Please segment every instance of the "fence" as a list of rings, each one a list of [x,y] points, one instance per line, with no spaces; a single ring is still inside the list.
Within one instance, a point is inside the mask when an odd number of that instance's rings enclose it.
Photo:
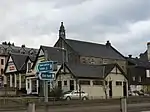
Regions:
[[[44,103],[44,98],[42,97],[0,97],[0,111],[4,109],[7,110],[16,110],[14,109],[20,110],[18,109],[23,110],[27,110],[28,108],[28,104],[34,103],[35,104],[37,108],[44,107],[46,104],[48,107],[53,106],[63,106],[74,105],[79,106],[84,105],[88,106],[88,105],[92,106],[90,105],[109,105],[109,104],[113,105],[118,104],[116,105],[120,104],[120,98],[110,99],[104,99],[88,100],[85,101],[79,100],[64,101],[56,100],[56,99],[51,97],[50,99],[49,97],[49,101],[48,103]],[[127,100],[128,105],[129,104],[134,103],[147,103],[149,102],[150,104],[150,97],[131,97],[127,98]]]

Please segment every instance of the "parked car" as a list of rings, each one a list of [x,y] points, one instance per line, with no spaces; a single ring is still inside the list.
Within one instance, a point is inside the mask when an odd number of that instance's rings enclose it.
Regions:
[[[76,90],[72,90],[74,91],[70,91],[64,92],[62,99],[67,100],[76,100],[81,98],[83,100],[88,100],[88,93],[86,93],[82,91],[80,92]]]
[[[134,90],[136,91],[129,91],[129,96],[150,96],[150,95],[145,93],[141,90],[140,91]]]

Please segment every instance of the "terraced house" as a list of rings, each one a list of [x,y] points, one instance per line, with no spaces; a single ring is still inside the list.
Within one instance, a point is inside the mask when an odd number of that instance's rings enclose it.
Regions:
[[[6,65],[4,71],[5,74],[7,78],[7,88],[9,88],[8,90],[10,89],[15,91],[19,91],[25,94],[26,94],[26,71],[28,66],[27,66],[27,62],[30,61],[30,62],[34,62],[35,58],[34,56],[30,56],[26,54],[14,53],[10,53],[10,54],[6,63]]]
[[[37,67],[38,63],[45,61],[56,61],[58,63],[56,67],[56,71],[54,73],[56,74],[60,68],[63,64],[63,60],[63,54],[66,54],[64,49],[52,47],[44,46],[40,46],[37,56],[34,62],[34,64],[33,62],[31,65],[29,60],[27,63],[27,68],[28,68],[26,72],[26,85],[29,85],[27,86],[26,86],[27,94],[32,94],[43,95],[44,81],[40,80],[39,80],[37,72]],[[50,88],[54,87],[56,80],[55,78],[54,81],[48,84],[50,85],[48,87],[49,89],[50,92]],[[31,66],[29,67],[28,67],[29,65]],[[66,57],[68,56],[64,56],[65,57]],[[64,60],[66,60],[65,58]]]
[[[7,42],[9,43],[5,42],[2,42],[2,44],[0,44],[0,87],[4,87],[2,86],[6,85],[6,81],[7,83],[6,78],[4,75],[4,70],[9,54],[10,53],[14,53],[25,54],[33,56],[36,55],[38,50],[37,49],[29,48],[28,48],[24,45],[23,44],[20,48],[20,46],[15,46],[14,43]]]

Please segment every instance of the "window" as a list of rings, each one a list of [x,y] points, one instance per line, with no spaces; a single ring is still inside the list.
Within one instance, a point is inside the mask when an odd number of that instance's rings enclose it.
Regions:
[[[142,77],[140,75],[139,77],[139,82],[143,81],[142,80]]]
[[[28,63],[28,72],[30,72],[31,68],[31,63]]]
[[[146,70],[146,77],[150,77],[150,70]]]
[[[123,85],[122,84],[122,82],[120,81],[116,81],[116,85],[119,86]]]
[[[90,85],[90,81],[85,80],[81,80],[78,82],[82,85]]]
[[[1,68],[1,74],[5,73],[4,72],[3,68],[2,70]]]
[[[103,61],[103,64],[107,64],[108,62],[107,58],[106,60],[105,58]]]
[[[53,62],[53,71],[57,71],[57,62]]]
[[[135,76],[134,77],[133,75],[132,80],[135,81]]]
[[[4,59],[1,59],[1,65],[4,65]]]
[[[108,85],[108,83],[109,82],[105,81],[105,85]]]
[[[27,83],[28,89],[30,89],[30,82],[28,78]]]
[[[86,63],[86,59],[84,58],[82,58],[82,63],[85,64]]]
[[[93,85],[103,85],[103,81],[93,81]]]
[[[67,86],[67,81],[64,81],[64,85]]]
[[[58,81],[58,88],[61,89],[62,89],[62,81]]]

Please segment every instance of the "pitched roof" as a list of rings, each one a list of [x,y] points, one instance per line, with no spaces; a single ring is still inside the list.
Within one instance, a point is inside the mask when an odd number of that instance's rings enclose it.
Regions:
[[[86,56],[102,57],[103,58],[118,59],[125,60],[124,56],[120,53],[114,48],[110,45],[105,45],[94,43],[82,41],[67,39],[65,39],[66,43],[74,49],[78,54]]]
[[[69,69],[75,77],[84,78],[105,78],[111,71],[115,66],[119,67],[119,68],[124,75],[124,73],[121,69],[117,64],[110,64],[98,65],[94,65],[78,64],[67,64],[67,65]]]
[[[133,64],[138,67],[150,68],[150,62],[142,60],[138,58],[132,58],[126,57],[127,61]]]
[[[65,52],[65,50],[60,48],[52,47],[45,46],[41,46],[41,48],[45,54],[47,52],[48,61],[49,60],[57,61],[58,63],[62,63],[63,61],[63,52]],[[66,56],[65,55],[65,57],[66,57]]]
[[[25,52],[25,54],[30,54],[30,51],[33,50],[33,55],[36,55],[37,53],[37,49],[29,48],[25,47],[21,47],[12,45],[4,44],[0,44],[0,54],[3,54],[8,55],[8,53],[21,53],[21,50],[24,50]]]
[[[140,59],[144,61],[148,61],[147,49],[145,52],[140,54]]]
[[[33,63],[35,61],[36,57],[37,56],[29,56],[29,58]]]
[[[11,53],[10,56],[11,56],[13,61],[15,65],[17,70],[19,71],[26,70],[26,66],[25,62],[28,56],[29,55],[15,53]]]

